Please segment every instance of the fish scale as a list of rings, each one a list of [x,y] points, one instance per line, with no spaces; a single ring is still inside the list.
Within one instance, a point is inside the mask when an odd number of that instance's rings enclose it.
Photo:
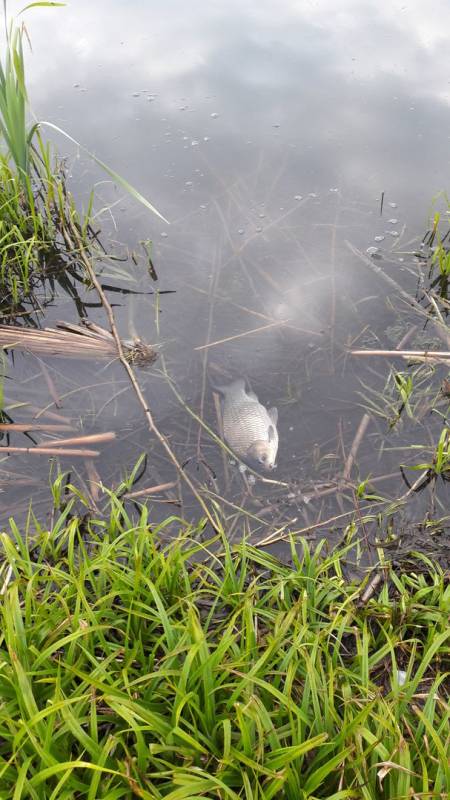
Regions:
[[[257,396],[252,392],[247,392],[244,379],[238,379],[229,385],[214,388],[221,393],[223,400],[222,404],[224,437],[227,443],[240,459],[251,466],[271,470],[275,465],[275,460],[278,446],[277,417],[277,410],[273,408],[269,410],[259,402]]]
[[[259,403],[254,401],[241,403],[238,407],[228,402],[224,404],[224,415],[223,420],[224,434],[231,447],[241,454],[245,454],[250,444],[255,441],[260,440],[266,441],[268,437],[268,428],[272,423],[266,409]]]

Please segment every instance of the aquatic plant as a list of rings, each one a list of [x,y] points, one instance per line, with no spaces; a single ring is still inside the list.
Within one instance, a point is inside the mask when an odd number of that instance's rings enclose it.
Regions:
[[[66,132],[49,122],[30,124],[23,49],[24,27],[7,22],[6,2],[4,2],[6,41],[4,61],[0,60],[0,138],[4,143],[0,157],[0,310],[12,321],[15,315],[27,313],[24,304],[41,307],[42,299],[35,301],[35,292],[38,287],[49,288],[51,300],[55,280],[73,296],[81,314],[82,310],[76,287],[77,281],[86,282],[86,276],[82,261],[78,257],[78,252],[68,247],[65,231],[74,225],[79,232],[83,246],[89,255],[95,238],[90,223],[94,198],[91,193],[85,213],[80,213],[66,185],[66,174],[63,163],[52,150],[49,143],[44,143],[40,130],[42,124],[63,134],[80,148],[88,152]],[[155,207],[121,176],[98,158],[88,153],[116,183],[153,213],[166,221]],[[62,5],[49,2],[34,2],[25,8]]]
[[[442,570],[423,556],[414,556],[404,574],[383,563],[379,572],[355,583],[344,577],[345,551],[327,554],[324,542],[312,553],[306,543],[291,547],[292,564],[287,565],[245,542],[231,548],[224,533],[207,540],[202,521],[195,528],[172,516],[158,527],[152,525],[145,506],[136,522],[116,494],[110,493],[106,519],[77,514],[71,488],[60,475],[52,488],[56,504],[64,503],[50,531],[31,517],[28,530],[19,530],[12,521],[10,533],[1,534],[0,609],[2,620],[0,639],[0,783],[4,797],[67,800],[71,798],[222,798],[253,800],[322,798],[378,800],[413,796],[444,797],[449,781],[449,588]]]
[[[5,64],[0,63],[0,130],[7,147],[7,153],[14,162],[19,177],[24,182],[29,174],[31,141],[35,130],[35,126],[27,130],[27,95],[25,83],[23,49],[22,39],[23,29],[19,28],[15,29],[11,28],[7,36]]]

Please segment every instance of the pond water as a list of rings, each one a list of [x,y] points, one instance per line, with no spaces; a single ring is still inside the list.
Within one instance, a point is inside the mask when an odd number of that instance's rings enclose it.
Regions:
[[[394,349],[405,337],[409,349],[437,346],[434,332],[372,267],[377,266],[415,297],[419,265],[415,256],[428,223],[433,197],[447,186],[450,136],[450,53],[446,43],[450,19],[449,3],[412,1],[384,3],[356,0],[305,2],[145,2],[141,0],[79,0],[62,9],[31,9],[26,21],[33,49],[27,56],[29,93],[36,118],[53,121],[124,176],[171,221],[168,227],[117,187],[84,155],[52,130],[48,135],[68,157],[70,187],[82,204],[96,183],[98,222],[107,250],[125,260],[102,262],[102,282],[143,294],[110,293],[121,334],[159,344],[162,360],[138,375],[157,424],[192,478],[211,497],[222,497],[235,535],[249,526],[259,538],[286,524],[296,531],[353,509],[354,491],[347,481],[345,492],[336,496],[335,486],[348,457],[369,398],[377,406],[390,369],[389,359],[351,357],[348,347]],[[146,469],[135,490],[174,479],[173,467],[148,431],[121,365],[46,358],[44,367],[34,356],[15,354],[4,390],[15,422],[45,408],[77,423],[84,432],[115,431],[118,440],[102,447],[94,472],[83,460],[60,462],[83,488],[97,477],[112,485],[147,452]],[[275,483],[248,484],[171,390],[163,369],[171,376],[185,404],[217,432],[218,424],[209,381],[244,376],[264,404],[278,406],[280,444]],[[447,371],[439,367],[420,414],[391,425],[393,412],[373,416],[363,436],[350,474],[354,485],[371,476],[371,492],[394,500],[408,490],[398,465],[423,463],[424,450],[438,440],[443,420],[430,408],[446,409],[434,389]],[[13,456],[2,462],[2,518],[24,511],[31,496],[38,516],[46,513],[48,468],[45,458]],[[195,517],[195,507],[179,481],[172,493],[155,495],[151,513],[157,519],[173,512]],[[74,302],[64,292],[48,309],[40,324],[78,320]],[[403,513],[403,523],[421,518],[430,505],[429,489],[412,497]],[[158,282],[150,280],[142,241],[150,240]],[[443,517],[446,504],[445,484],[438,484],[432,511]],[[88,307],[89,318],[107,327],[102,308]],[[245,523],[234,512],[243,505],[248,512]],[[95,305],[95,292],[84,292],[84,300]],[[406,373],[407,363],[398,358],[396,368]],[[22,434],[13,443],[27,447]],[[58,409],[49,387],[60,397]]]

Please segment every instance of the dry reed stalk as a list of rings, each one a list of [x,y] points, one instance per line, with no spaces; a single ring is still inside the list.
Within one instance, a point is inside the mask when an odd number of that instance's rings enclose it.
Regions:
[[[110,333],[94,323],[87,322],[83,325],[76,325],[71,323],[59,322],[56,328],[46,328],[39,330],[6,325],[0,325],[0,346],[4,349],[18,348],[35,354],[71,358],[118,358],[119,354],[116,341]],[[151,346],[137,340],[131,345],[121,342],[121,350],[124,357],[128,360],[141,366],[152,363],[156,358],[156,352]]]
[[[205,349],[234,340],[239,339],[252,334],[261,332],[274,327],[279,327],[285,325],[288,320],[283,320],[279,321],[273,322],[267,325],[263,326],[238,334],[200,346],[194,348],[195,351],[205,350]]]
[[[88,476],[87,481],[87,486],[90,497],[95,506],[100,498],[101,490],[101,479],[93,460],[88,458],[85,462],[86,471]]]
[[[116,346],[108,338],[94,334],[81,326],[72,326],[71,330],[46,328],[39,330],[0,325],[0,346],[6,349],[17,348],[30,352],[45,355],[71,357],[113,357],[117,355]],[[80,331],[74,332],[73,327],[78,327]]]
[[[140,496],[144,496],[158,493],[166,491],[173,488],[178,484],[175,480],[170,482],[164,483],[151,487],[133,492],[127,493],[122,497],[129,499],[136,498]]]
[[[36,356],[37,359],[40,365],[41,370],[48,387],[49,393],[52,398],[54,402],[55,407],[59,409],[62,407],[62,404],[59,396],[54,382],[47,367],[43,361]]]
[[[114,440],[116,437],[116,432],[106,432],[104,433],[92,434],[58,440],[52,440],[42,445],[43,446],[62,447],[74,445],[82,445],[97,444]]]
[[[0,446],[0,455],[3,453],[21,453],[41,455],[87,457],[96,457],[100,455],[99,451],[92,450],[72,449],[66,449],[54,447],[46,447],[38,446],[29,448],[19,447],[14,447],[10,446],[6,447]]]
[[[34,415],[34,419],[37,419],[39,417],[43,417],[54,420],[70,427],[70,429],[74,429],[73,426],[73,420],[69,419],[63,415],[53,411],[51,411],[47,408],[42,409],[38,407],[32,405],[24,404]]]
[[[362,417],[353,441],[351,447],[350,451],[345,463],[343,474],[344,480],[349,480],[352,468],[359,448],[371,419],[370,415],[367,412]]]
[[[155,424],[149,405],[144,396],[141,388],[124,350],[117,328],[113,311],[111,306],[100,283],[97,278],[91,262],[85,251],[79,232],[73,223],[69,220],[70,231],[63,227],[63,234],[72,251],[77,250],[91,281],[97,292],[108,319],[112,335],[116,343],[118,359],[124,368],[144,413],[150,432],[154,433],[175,467],[178,474],[190,488],[214,530],[217,530],[217,522],[193,483],[180,464],[167,439]],[[76,241],[76,245],[71,237]]]
[[[430,360],[441,359],[450,359],[450,351],[430,351],[400,350],[385,350],[370,349],[366,350],[351,350],[350,353],[357,356],[375,356],[386,357],[399,356],[403,358],[417,358]]]
[[[275,532],[273,532],[264,539],[253,544],[255,547],[259,547],[275,543],[276,542],[289,540],[290,537],[300,536],[304,536],[312,531],[332,524],[355,513],[355,509],[337,515],[330,518],[307,526],[295,531],[290,531],[285,535],[279,535],[275,537]],[[373,513],[373,508],[382,503],[374,503],[370,506],[368,506],[361,510],[362,513]]]
[[[361,604],[366,604],[373,595],[376,589],[379,585],[383,579],[383,575],[381,573],[377,572],[370,580],[361,596],[360,601]]]
[[[0,423],[0,431],[11,432],[24,432],[33,431],[56,432],[67,432],[76,430],[73,426],[67,424],[37,423],[30,422],[28,423]]]

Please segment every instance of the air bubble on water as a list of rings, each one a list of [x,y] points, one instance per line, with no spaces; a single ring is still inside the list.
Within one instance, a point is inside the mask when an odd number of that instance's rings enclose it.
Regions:
[[[187,136],[183,136],[182,139],[183,137],[183,141],[188,141],[189,137]]]
[[[239,464],[239,466],[238,468],[240,473],[243,474],[247,471],[247,466],[243,464]]]
[[[185,106],[181,106],[177,109],[180,111],[186,111],[188,107],[189,106],[183,105]]]
[[[200,209],[204,210],[205,209],[208,207],[204,204],[201,204],[200,207]]]
[[[263,231],[261,230],[263,230],[261,226],[257,226],[259,227],[256,227],[256,232],[259,233]]]
[[[399,257],[398,260],[400,262],[404,262],[404,257]]]
[[[155,96],[153,95],[151,95],[147,97],[147,101],[149,102],[153,102],[155,100]]]
[[[379,242],[384,241],[385,237],[384,235],[376,235],[378,236],[374,236],[374,241],[375,241]]]
[[[379,248],[374,246],[371,246],[366,249],[366,253],[371,256],[372,256],[378,253],[379,252]]]
[[[191,181],[186,181],[185,184],[186,187],[191,187],[193,186],[193,182]]]
[[[330,188],[329,191],[335,193],[336,193],[340,190],[336,187],[334,188]]]
[[[78,83],[74,83],[73,86],[73,88],[79,88],[80,86],[80,84]]]
[[[140,97],[140,93],[138,92],[134,92],[132,95],[132,97],[136,98]]]
[[[295,200],[300,201],[304,198],[300,195],[295,195],[294,198]]]
[[[162,237],[160,238],[167,238],[168,236],[169,235],[165,232],[161,232],[160,236]]]
[[[206,142],[210,140],[210,137],[208,136],[204,136],[203,138],[203,142],[204,141]]]
[[[397,208],[397,203],[393,202],[389,202],[388,205],[392,208]]]
[[[394,237],[398,237],[399,236],[399,232],[395,230],[392,230],[388,232],[390,236]]]
[[[199,145],[199,141],[198,139],[194,139],[191,141],[191,145],[192,147],[197,146]]]
[[[394,225],[398,223],[398,219],[394,218],[392,218],[388,220],[389,223]]]
[[[289,426],[289,430],[290,432],[294,431],[294,426]]]
[[[244,233],[244,229],[239,229],[238,232],[239,235],[243,235]]]
[[[262,219],[265,218],[265,214],[263,213],[261,213],[257,216]]]
[[[310,194],[309,192],[309,197],[313,198],[317,198],[317,194],[313,192],[311,192]]]
[[[256,482],[256,478],[253,474],[249,474],[247,479],[249,484],[252,485],[254,485]]]
[[[210,115],[210,117],[214,119],[219,117],[219,113],[217,112],[212,112]]]
[[[276,123],[271,126],[274,128],[280,128],[280,124],[278,123]]]

